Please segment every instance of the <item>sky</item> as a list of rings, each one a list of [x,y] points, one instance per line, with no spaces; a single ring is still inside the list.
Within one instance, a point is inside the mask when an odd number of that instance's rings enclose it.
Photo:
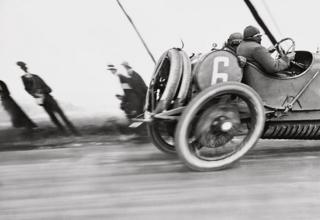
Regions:
[[[0,79],[6,82],[14,98],[22,106],[34,106],[35,112],[43,112],[32,97],[24,91],[23,85],[20,77],[23,73],[14,63],[20,60],[25,61],[28,65],[30,72],[40,75],[53,89],[52,95],[61,103],[71,104],[85,114],[119,114],[119,101],[115,98],[115,94],[121,94],[121,89],[118,79],[112,75],[106,69],[107,64],[112,63],[118,65],[125,60],[141,75],[148,85],[154,69],[154,65],[134,30],[120,9],[115,0],[0,0]],[[215,41],[220,47],[232,32],[242,32],[247,25],[253,25],[258,26],[242,0],[120,0],[133,20],[156,59],[166,50],[173,47],[181,47],[181,38],[185,45],[184,49],[189,55],[193,52],[208,52]],[[317,0],[301,1],[279,0],[252,0],[252,1],[278,40],[287,36],[295,39],[297,49],[315,52],[320,44],[320,34],[317,23],[318,8],[320,4]],[[266,46],[271,45],[266,37],[262,43]],[[272,18],[268,12],[272,12]]]

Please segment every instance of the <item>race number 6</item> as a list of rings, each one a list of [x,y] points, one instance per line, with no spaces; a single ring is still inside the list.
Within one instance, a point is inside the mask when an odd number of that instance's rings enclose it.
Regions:
[[[228,73],[224,73],[218,72],[219,64],[220,63],[224,63],[222,64],[226,67],[229,66],[229,59],[228,57],[218,56],[213,61],[213,67],[212,78],[211,85],[218,83],[218,79],[221,79],[222,82],[224,82],[228,81]]]

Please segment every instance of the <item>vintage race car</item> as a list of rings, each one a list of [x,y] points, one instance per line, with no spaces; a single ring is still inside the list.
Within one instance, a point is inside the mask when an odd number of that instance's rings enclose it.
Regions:
[[[193,170],[208,171],[222,169],[233,164],[255,146],[259,138],[276,139],[320,139],[320,58],[319,54],[306,51],[295,51],[296,55],[289,69],[274,75],[267,74],[260,68],[229,51],[216,49],[201,56],[197,61],[190,58],[182,49],[173,48],[166,51],[158,61],[148,89],[144,118],[147,123],[148,132],[155,146],[164,152],[173,154],[177,152],[182,161]],[[294,51],[294,41],[288,38],[279,42],[276,47],[280,55]],[[281,44],[289,41],[293,45],[286,51],[282,50]]]

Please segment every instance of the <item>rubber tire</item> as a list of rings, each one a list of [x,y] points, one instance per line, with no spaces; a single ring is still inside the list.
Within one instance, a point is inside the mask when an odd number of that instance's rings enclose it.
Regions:
[[[177,97],[176,97],[174,106],[175,108],[183,106],[187,101],[187,97],[189,92],[192,80],[191,66],[191,62],[190,59],[186,53],[182,50],[181,49],[180,54],[182,61],[182,78],[180,83],[181,85],[178,92]]]
[[[146,126],[149,137],[151,137],[152,143],[161,151],[167,154],[174,155],[178,154],[176,152],[175,146],[173,145],[168,144],[162,137],[158,128],[158,127],[155,122],[150,122],[146,124]]]
[[[265,116],[264,107],[261,99],[257,93],[250,87],[244,84],[237,82],[227,82],[214,85],[202,91],[192,100],[184,111],[178,123],[175,135],[175,139],[176,149],[181,160],[190,168],[197,171],[210,171],[219,170],[230,166],[237,161],[251,149],[256,143],[262,134],[265,122]],[[204,161],[194,155],[188,144],[188,131],[195,114],[200,110],[203,105],[216,96],[231,93],[229,92],[235,93],[234,92],[247,98],[250,104],[249,108],[254,112],[255,119],[255,128],[252,133],[245,137],[251,136],[246,140],[241,149],[228,157],[217,161]]]
[[[155,78],[160,74],[159,70],[162,64],[164,58],[167,57],[170,61],[170,68],[168,80],[165,88],[158,103],[153,112],[154,113],[159,113],[167,109],[177,92],[179,85],[179,83],[182,77],[182,70],[183,72],[182,66],[183,58],[178,49],[174,48],[167,50],[162,57],[162,59],[160,59],[157,65],[153,78]]]

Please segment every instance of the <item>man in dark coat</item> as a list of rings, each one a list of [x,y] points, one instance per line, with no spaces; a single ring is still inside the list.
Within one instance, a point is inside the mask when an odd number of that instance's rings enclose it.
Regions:
[[[290,63],[294,58],[294,53],[283,56],[278,59],[274,59],[266,48],[261,45],[262,35],[259,30],[259,29],[253,26],[247,26],[244,30],[243,36],[244,38],[240,44],[237,49],[237,55],[245,57],[247,61],[251,62],[261,68],[267,73],[274,74],[287,69],[289,67]]]
[[[118,72],[114,65],[110,64],[109,64],[107,68],[110,72],[118,77],[120,81],[122,90],[124,94],[121,96],[122,95],[117,95],[115,96],[121,100],[120,107],[125,113],[127,118],[130,120],[138,116],[143,113],[143,109],[145,100],[145,96],[144,92],[146,91],[146,87],[143,81],[140,76],[136,73],[131,74],[131,76],[128,72],[128,76],[126,76]]]
[[[0,97],[2,104],[4,108],[8,113],[10,117],[13,127],[18,128],[23,127],[27,129],[27,130],[31,130],[37,126],[26,114],[14,100],[11,96],[9,90],[7,86],[4,82],[0,80]]]
[[[43,107],[48,114],[52,121],[58,128],[61,132],[66,133],[66,130],[62,124],[58,119],[55,114],[58,114],[63,121],[74,135],[79,135],[78,131],[74,126],[68,119],[60,107],[57,102],[50,94],[52,90],[38,75],[29,73],[26,65],[23,61],[18,61],[17,64],[25,73],[22,77],[22,80],[26,90],[30,95],[34,97],[39,105]]]
[[[141,99],[141,104],[144,105],[146,95],[148,87],[146,85],[144,81],[140,75],[135,71],[132,68],[129,64],[128,62],[124,61],[121,65],[126,69],[129,77],[129,81],[128,82],[129,84],[137,95],[138,95],[139,99]]]

